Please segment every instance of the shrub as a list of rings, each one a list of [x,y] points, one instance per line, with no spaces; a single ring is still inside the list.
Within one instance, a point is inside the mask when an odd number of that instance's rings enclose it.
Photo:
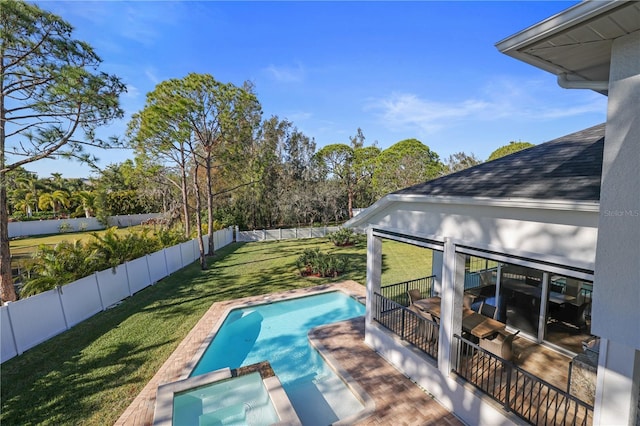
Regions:
[[[296,264],[302,276],[315,275],[321,277],[336,277],[341,273],[345,271],[348,266],[348,259],[345,257],[321,252],[319,248],[311,249],[309,248],[304,250],[303,254],[297,259]]]
[[[64,233],[73,231],[73,227],[70,223],[66,222],[64,222],[59,225],[58,229],[60,233]]]
[[[361,235],[355,233],[352,229],[348,228],[340,228],[339,230],[334,232],[327,235],[327,238],[336,246],[343,246],[356,245],[361,241],[362,237]]]

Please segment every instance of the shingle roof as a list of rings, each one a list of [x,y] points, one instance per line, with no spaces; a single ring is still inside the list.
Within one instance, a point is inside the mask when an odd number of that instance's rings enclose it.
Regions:
[[[407,194],[439,196],[502,198],[585,201],[599,201],[603,154],[605,125],[602,124],[535,146],[528,149],[445,176],[397,191],[395,194]]]

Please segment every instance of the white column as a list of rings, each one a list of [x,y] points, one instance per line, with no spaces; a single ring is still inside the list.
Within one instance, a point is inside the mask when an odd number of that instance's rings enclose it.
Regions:
[[[382,258],[382,242],[380,238],[373,235],[373,230],[371,227],[367,229],[367,261],[366,284],[366,313],[365,322],[367,327],[370,325],[373,319],[373,312],[374,292],[380,292],[381,286]]]
[[[442,290],[443,259],[444,252],[440,251],[432,250],[432,275],[434,276],[433,281],[433,295],[440,295]]]
[[[638,293],[640,248],[640,172],[640,80],[640,32],[636,32],[614,40],[612,47],[607,117],[604,150],[592,314],[592,333],[603,337],[605,351],[601,349],[594,412],[594,424],[607,424],[634,425],[638,398],[639,365],[637,348],[640,348],[640,333],[637,326],[640,322],[640,297]]]
[[[439,338],[438,367],[442,374],[447,377],[454,366],[457,346],[453,336],[456,334],[460,335],[462,328],[462,314],[464,282],[465,255],[455,253],[455,245],[451,240],[447,238],[444,244],[443,266],[441,300],[441,318]]]
[[[631,347],[601,338],[594,408],[594,425],[636,425],[636,411],[638,407],[638,395],[640,391],[640,352]]]

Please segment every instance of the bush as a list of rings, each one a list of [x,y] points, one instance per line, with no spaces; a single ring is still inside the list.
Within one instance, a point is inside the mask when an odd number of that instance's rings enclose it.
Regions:
[[[306,276],[313,275],[321,277],[336,277],[347,269],[348,265],[348,259],[345,257],[321,252],[319,248],[311,249],[309,248],[304,250],[303,254],[297,259],[296,263],[301,275]]]
[[[359,243],[362,239],[361,235],[355,233],[352,229],[348,228],[340,228],[339,230],[334,232],[327,235],[327,238],[336,246],[344,246],[355,245]]]
[[[95,272],[115,267],[128,261],[136,259],[164,248],[178,244],[187,240],[179,233],[172,230],[162,230],[155,234],[150,234],[148,228],[140,232],[131,233],[121,236],[116,233],[116,228],[112,227],[102,234],[92,233],[94,240],[84,243],[77,241],[64,241],[52,247],[41,245],[34,255],[33,263],[23,274],[23,286],[20,293],[22,298],[55,288],[58,285],[64,285],[89,275]]]

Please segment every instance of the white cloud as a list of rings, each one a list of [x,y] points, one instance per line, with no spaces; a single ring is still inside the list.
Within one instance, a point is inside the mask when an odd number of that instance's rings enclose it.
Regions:
[[[531,121],[546,121],[574,117],[592,113],[603,114],[606,110],[606,97],[590,91],[568,91],[549,85],[549,81],[533,80],[522,83],[517,83],[509,79],[495,78],[481,90],[479,95],[456,101],[436,100],[414,93],[393,93],[388,96],[370,100],[365,105],[365,111],[371,111],[391,130],[417,130],[421,135],[432,134],[442,129],[458,126],[462,121],[489,122],[504,120]]]
[[[301,63],[297,63],[293,66],[277,66],[272,64],[267,67],[266,71],[273,79],[277,81],[286,83],[303,81],[306,73],[304,68]]]

